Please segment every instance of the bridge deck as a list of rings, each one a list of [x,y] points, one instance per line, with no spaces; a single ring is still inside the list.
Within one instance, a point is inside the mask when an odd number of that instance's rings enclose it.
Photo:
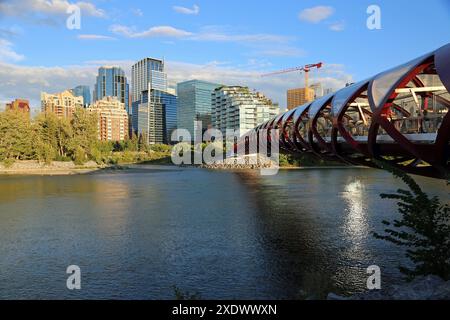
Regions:
[[[425,133],[421,134],[404,134],[405,137],[410,141],[414,143],[421,143],[432,144],[435,142],[437,135],[436,133]],[[396,143],[394,139],[388,135],[377,135],[377,143],[382,143],[389,144]],[[353,139],[358,142],[362,144],[367,143],[368,136],[354,136]],[[338,137],[338,142],[345,143],[345,139],[341,137]],[[331,143],[331,138],[327,138],[323,139],[328,143]]]

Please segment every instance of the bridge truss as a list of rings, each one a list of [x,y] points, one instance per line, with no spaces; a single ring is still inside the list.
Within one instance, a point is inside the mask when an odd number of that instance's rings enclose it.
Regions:
[[[384,160],[409,173],[438,178],[448,178],[450,166],[449,149],[450,129],[450,43],[444,47],[399,66],[284,113],[260,125],[240,138],[238,142],[249,154],[249,145],[259,145],[259,134],[261,130],[270,130],[278,129],[281,152],[292,153],[310,153],[324,159],[340,160],[346,163],[357,165],[374,166],[372,159]]]

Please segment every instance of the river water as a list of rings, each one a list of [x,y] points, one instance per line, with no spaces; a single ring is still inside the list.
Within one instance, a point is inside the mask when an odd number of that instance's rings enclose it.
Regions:
[[[367,278],[366,268],[371,265],[380,265],[383,285],[399,282],[401,277],[397,269],[399,264],[407,265],[403,250],[391,244],[373,238],[371,231],[383,231],[382,220],[397,218],[396,204],[379,198],[380,193],[391,192],[405,185],[382,170],[353,169],[319,169],[282,171],[276,176],[261,176],[256,172],[238,173],[210,171],[199,169],[107,171],[88,175],[49,177],[33,176],[0,176],[0,298],[37,299],[175,299],[174,285],[183,292],[198,293],[202,299],[295,299],[331,291],[343,294],[351,294],[364,290]],[[71,291],[66,288],[66,267],[77,264],[81,269],[81,291]],[[448,188],[443,181],[424,178],[416,178],[429,193],[448,198]]]

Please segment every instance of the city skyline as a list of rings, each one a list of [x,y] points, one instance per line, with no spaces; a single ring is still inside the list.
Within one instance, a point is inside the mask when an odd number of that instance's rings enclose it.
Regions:
[[[275,4],[259,4],[254,1],[238,4],[234,0],[220,10],[206,1],[172,1],[162,4],[134,2],[83,2],[80,30],[70,30],[65,27],[67,1],[18,0],[1,2],[0,8],[0,105],[19,97],[29,99],[34,110],[39,108],[40,91],[57,92],[80,85],[94,86],[97,69],[103,65],[114,65],[122,68],[130,80],[131,65],[146,56],[165,59],[169,84],[172,88],[179,82],[196,79],[227,84],[248,86],[262,92],[285,108],[286,104],[285,91],[302,85],[301,75],[295,73],[267,79],[259,78],[260,73],[322,60],[326,65],[316,78],[326,87],[340,88],[346,83],[363,79],[373,73],[437,48],[450,41],[446,31],[450,26],[449,6],[442,0],[429,1],[429,6],[434,18],[424,20],[415,31],[416,39],[426,35],[428,40],[426,49],[420,42],[414,42],[398,33],[398,24],[410,25],[409,16],[421,16],[421,8],[405,5],[407,1],[378,1],[382,14],[382,29],[370,31],[366,26],[368,1],[341,2],[329,1],[323,3],[285,1]],[[381,43],[390,42],[403,49],[393,54],[388,50],[381,50]],[[354,50],[336,50],[337,45],[346,47]],[[274,24],[269,21],[283,21],[283,24]],[[257,7],[258,14],[250,14]],[[52,45],[56,38],[60,45]],[[45,38],[39,37],[43,33],[48,34]],[[88,50],[77,50],[84,46]]]

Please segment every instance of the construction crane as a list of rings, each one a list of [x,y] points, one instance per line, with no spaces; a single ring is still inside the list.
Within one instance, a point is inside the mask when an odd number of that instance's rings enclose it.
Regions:
[[[291,68],[277,71],[261,75],[263,76],[261,77],[265,77],[295,72],[299,71],[300,72],[304,72],[305,76],[305,87],[308,88],[309,86],[309,72],[314,68],[320,69],[323,65],[322,61],[318,63],[314,64],[308,64],[308,65]]]

